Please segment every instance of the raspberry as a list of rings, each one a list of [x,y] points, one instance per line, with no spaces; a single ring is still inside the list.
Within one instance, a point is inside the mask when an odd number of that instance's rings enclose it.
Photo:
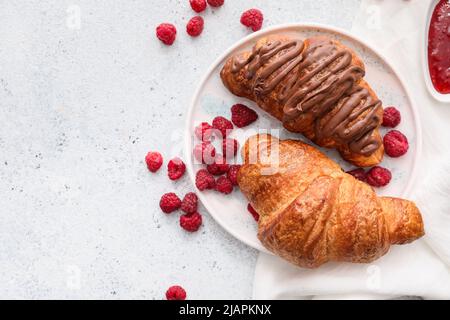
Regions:
[[[166,292],[166,299],[169,300],[185,300],[186,298],[186,293],[184,289],[180,286],[171,286]]]
[[[233,124],[227,119],[221,116],[217,116],[219,117],[214,118],[212,124],[213,128],[219,130],[222,136],[222,138],[225,138],[229,132],[233,129]]]
[[[190,36],[195,37],[199,36],[202,32],[204,27],[204,21],[202,17],[200,16],[195,16],[189,20],[186,26],[186,31]]]
[[[214,162],[215,154],[216,156],[216,151],[213,145],[209,142],[203,142],[201,143],[196,145],[194,148],[193,152],[195,159],[204,164],[210,164]]]
[[[222,176],[218,178],[216,182],[216,190],[222,193],[227,194],[231,193],[233,190],[233,185],[231,181],[225,176]]]
[[[228,172],[227,173],[227,178],[231,181],[234,186],[236,186],[238,185],[237,176],[238,173],[240,168],[241,168],[241,165],[231,165]]]
[[[184,197],[181,204],[181,210],[185,212],[186,213],[193,213],[197,211],[198,203],[198,198],[196,194],[192,192],[188,193],[184,196]]]
[[[207,0],[207,2],[210,6],[215,7],[219,7],[223,5],[224,4],[224,0]]]
[[[383,116],[383,120],[382,125],[386,127],[390,127],[393,128],[397,126],[401,121],[401,115],[399,111],[394,107],[386,107],[388,108],[384,109]]]
[[[195,183],[197,188],[201,191],[208,189],[214,189],[216,185],[215,179],[214,178],[212,174],[210,173],[205,169],[202,169],[197,172],[196,177],[196,181]]]
[[[387,185],[390,181],[392,177],[391,172],[387,169],[382,167],[376,166],[375,166],[367,173],[366,180],[368,184],[374,187],[382,187]]]
[[[198,139],[203,141],[208,140],[210,139],[213,131],[213,127],[208,123],[206,122],[202,122],[201,124],[196,127],[194,132],[196,136]]]
[[[409,144],[407,138],[400,132],[396,130],[391,130],[384,136],[383,141],[386,154],[391,157],[399,157],[403,155],[407,152],[409,148]]]
[[[237,104],[232,106],[231,110],[232,116],[232,120],[233,124],[240,128],[244,127],[249,125],[258,119],[258,114],[253,110],[242,104]]]
[[[211,164],[207,165],[207,171],[213,175],[221,175],[227,173],[229,169],[229,165],[226,162],[225,158],[221,155],[217,155],[214,162]]]
[[[154,172],[158,171],[160,167],[161,167],[163,163],[163,159],[160,153],[158,152],[150,152],[146,155],[145,160],[146,164],[149,171]]]
[[[366,172],[361,168],[357,168],[359,169],[355,169],[350,171],[345,172],[351,175],[355,178],[361,181],[365,182],[366,180]]]
[[[184,163],[180,158],[173,158],[175,159],[170,160],[168,164],[168,173],[169,179],[173,180],[177,180],[183,176],[185,172],[186,168],[185,164]]]
[[[252,206],[249,202],[247,209],[253,217],[257,222],[259,221],[259,217],[260,217],[258,213]]]
[[[202,223],[202,216],[197,212],[190,214],[184,214],[180,216],[180,226],[187,231],[192,232],[194,232],[198,230]]]
[[[237,155],[238,147],[239,146],[238,141],[234,139],[224,139],[222,143],[222,151],[226,158],[231,158]]]
[[[165,193],[161,198],[159,203],[160,207],[163,212],[168,214],[174,211],[179,209],[181,206],[181,201],[178,196],[174,193]]]
[[[176,33],[177,33],[176,29],[174,25],[169,23],[161,23],[156,29],[156,34],[159,40],[161,40],[164,44],[168,45],[172,45],[176,38]]]
[[[263,15],[261,11],[257,9],[250,9],[242,13],[240,21],[244,26],[249,27],[254,31],[257,31],[261,29],[263,22]]]
[[[190,0],[190,5],[193,10],[198,13],[199,13],[205,10],[207,6],[206,0]]]

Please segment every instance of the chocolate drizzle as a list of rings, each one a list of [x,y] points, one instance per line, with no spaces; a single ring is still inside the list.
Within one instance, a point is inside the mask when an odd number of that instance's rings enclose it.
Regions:
[[[365,74],[363,69],[352,64],[352,55],[350,51],[339,47],[332,41],[324,39],[315,40],[305,49],[303,41],[271,41],[259,47],[255,47],[249,57],[245,59],[234,58],[231,70],[234,74],[243,71],[243,76],[248,80],[252,80],[253,90],[257,98],[262,98],[272,92],[279,84],[283,85],[277,92],[277,97],[283,106],[283,123],[290,122],[306,115],[311,116],[314,122],[315,140],[330,138],[343,144],[347,144],[352,152],[368,156],[379,148],[379,141],[371,135],[381,121],[376,111],[381,107],[381,102],[373,98],[369,90],[358,84]]]

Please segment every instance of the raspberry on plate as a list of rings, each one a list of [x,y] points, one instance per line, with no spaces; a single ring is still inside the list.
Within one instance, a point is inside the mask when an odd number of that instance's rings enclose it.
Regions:
[[[162,23],[156,28],[156,32],[157,38],[165,44],[168,45],[172,45],[174,42],[176,38],[176,32],[177,34],[176,28],[173,24],[167,23]]]
[[[177,157],[169,161],[168,166],[168,173],[169,179],[173,180],[177,180],[183,176],[186,170],[186,167],[184,163],[180,158]]]
[[[399,131],[395,130],[391,130],[384,136],[383,140],[385,151],[386,154],[391,157],[399,157],[403,155],[407,152],[409,148],[409,144],[407,139],[405,135],[404,135]]]
[[[160,207],[163,212],[168,214],[179,209],[181,206],[181,201],[177,195],[175,193],[171,192],[172,193],[167,193],[162,196],[159,203]]]
[[[212,135],[213,131],[213,127],[207,122],[201,122],[194,130],[194,132],[197,138],[202,141],[205,141],[210,139]]]
[[[191,214],[184,214],[180,216],[180,226],[185,230],[189,232],[196,232],[200,227],[202,223],[202,216],[197,212],[195,212]]]
[[[186,31],[190,36],[195,37],[199,36],[202,32],[204,27],[204,21],[202,17],[200,16],[195,16],[189,20],[186,26]]]
[[[188,214],[193,213],[197,211],[198,203],[198,198],[196,194],[192,192],[188,193],[184,196],[184,197],[181,204],[181,210]]]
[[[223,5],[224,4],[224,0],[207,0],[207,2],[210,6],[215,7],[219,7]]]
[[[382,125],[385,127],[389,127],[393,128],[397,126],[401,121],[401,115],[399,111],[394,107],[391,106],[384,109],[383,116],[383,120]]]
[[[195,159],[199,162],[203,164],[210,164],[214,162],[216,154],[216,151],[213,145],[209,141],[205,141],[205,142],[200,143],[195,146],[193,152]]]
[[[227,158],[231,158],[235,156],[236,156],[238,150],[239,144],[237,140],[228,138],[222,141],[222,151],[225,157]]]
[[[242,13],[240,21],[244,26],[249,27],[254,31],[257,31],[261,29],[263,22],[264,18],[262,13],[260,10],[256,9],[250,9]]]
[[[219,117],[214,118],[212,124],[213,128],[219,130],[222,136],[221,138],[225,138],[229,132],[233,129],[233,125],[232,122],[225,118],[221,116],[217,116]]]
[[[200,169],[196,174],[196,179],[195,183],[197,188],[201,191],[209,189],[214,189],[216,185],[215,181],[214,176],[205,169]]]
[[[163,163],[163,159],[161,154],[158,152],[148,152],[148,153],[145,158],[145,160],[148,170],[154,173],[155,172],[159,170]]]
[[[216,190],[224,194],[230,194],[233,190],[233,185],[231,181],[225,176],[220,176],[216,181]]]
[[[258,222],[259,221],[259,217],[260,217],[258,213],[252,206],[249,202],[247,208],[247,209],[252,216],[253,216],[254,220]]]
[[[217,155],[214,162],[211,164],[207,165],[207,171],[213,175],[221,175],[227,173],[229,169],[229,165],[226,162],[225,158],[221,155]]]
[[[368,172],[366,176],[366,182],[370,185],[374,187],[382,187],[387,185],[390,181],[392,177],[392,176],[391,172],[387,169],[379,166],[376,166],[371,169]]]
[[[185,300],[186,298],[186,293],[184,289],[180,286],[176,285],[177,286],[171,286],[166,292],[166,299],[169,300]]]
[[[246,106],[242,104],[236,104],[231,107],[232,119],[233,124],[240,128],[244,127],[249,125],[258,119],[258,114],[253,110]]]
[[[205,10],[207,6],[206,0],[189,0],[191,8],[196,12],[199,13]]]
[[[366,174],[365,170],[361,168],[359,168],[349,171],[345,172],[351,175],[355,178],[361,181],[366,182]]]
[[[238,173],[240,168],[241,168],[241,165],[231,165],[227,173],[227,177],[231,182],[234,185],[232,186],[236,186],[238,185],[237,176]]]

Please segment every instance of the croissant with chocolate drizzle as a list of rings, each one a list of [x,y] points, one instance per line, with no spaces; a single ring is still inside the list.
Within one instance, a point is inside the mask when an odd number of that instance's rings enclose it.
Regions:
[[[228,59],[221,72],[221,77],[224,84],[233,94],[252,100],[261,108],[282,122],[284,127],[291,132],[301,133],[319,146],[337,149],[344,159],[360,167],[373,166],[381,162],[384,152],[382,141],[379,130],[382,120],[383,111],[381,102],[374,92],[364,80],[365,68],[360,58],[350,49],[338,42],[325,37],[315,37],[304,40],[295,40],[281,36],[271,36],[258,41],[251,52],[243,52]]]

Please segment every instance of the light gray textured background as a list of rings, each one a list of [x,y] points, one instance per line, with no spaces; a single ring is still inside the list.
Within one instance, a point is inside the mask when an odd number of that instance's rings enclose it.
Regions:
[[[325,23],[349,29],[360,0],[227,0],[221,9],[204,11],[205,30],[201,37],[192,40],[185,33],[185,23],[193,14],[187,0],[113,0],[62,0],[16,1],[0,0],[0,298],[79,298],[162,299],[168,286],[178,283],[187,289],[189,299],[245,299],[251,297],[253,272],[257,253],[231,237],[209,217],[203,208],[204,224],[200,232],[189,235],[178,226],[178,213],[166,217],[158,208],[159,197],[166,192],[175,191],[181,195],[194,189],[186,176],[175,184],[167,179],[165,167],[157,174],[149,174],[142,160],[148,150],[160,150],[168,160],[172,155],[181,155],[181,135],[186,109],[197,83],[212,62],[228,47],[248,33],[239,23],[240,12],[252,7],[259,7],[265,14],[265,26],[291,22],[312,22]],[[178,28],[177,42],[171,47],[163,46],[154,36],[155,26],[164,21],[174,22]],[[74,18],[80,9],[80,28]]]

